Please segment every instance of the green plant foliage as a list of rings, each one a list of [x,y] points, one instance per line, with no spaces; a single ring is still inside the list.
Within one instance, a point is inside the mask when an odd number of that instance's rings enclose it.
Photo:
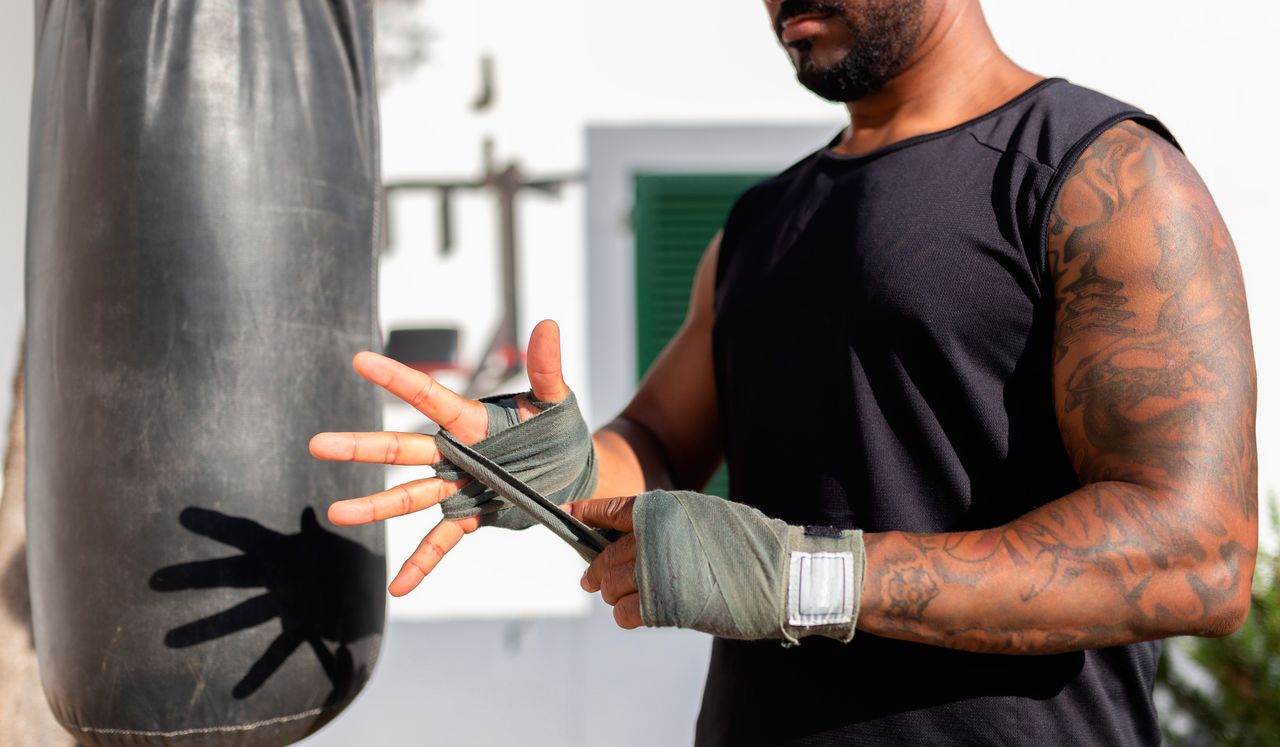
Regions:
[[[1226,638],[1181,638],[1167,641],[1157,677],[1157,701],[1162,713],[1162,727],[1168,746],[1177,747],[1280,745],[1280,549],[1260,550],[1254,577],[1251,611],[1242,628]],[[1280,536],[1280,512],[1274,491],[1268,497],[1273,539]]]

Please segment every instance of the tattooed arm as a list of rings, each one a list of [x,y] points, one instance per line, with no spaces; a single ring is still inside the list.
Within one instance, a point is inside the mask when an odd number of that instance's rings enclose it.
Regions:
[[[1074,165],[1055,203],[1050,225],[1048,259],[1056,294],[1054,389],[1060,431],[1083,487],[1004,526],[984,531],[933,535],[886,533],[867,536],[868,572],[858,628],[877,634],[966,650],[1032,654],[1101,647],[1175,635],[1224,635],[1239,627],[1247,611],[1257,540],[1255,413],[1256,382],[1243,284],[1232,241],[1206,188],[1180,152],[1154,133],[1134,123],[1122,123],[1100,136]]]

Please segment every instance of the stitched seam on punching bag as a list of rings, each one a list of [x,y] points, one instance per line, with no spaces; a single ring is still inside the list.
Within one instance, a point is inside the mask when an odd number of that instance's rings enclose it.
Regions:
[[[273,718],[245,724],[223,727],[208,727],[169,731],[133,730],[113,728],[81,726],[58,719],[59,723],[66,727],[85,732],[104,734],[117,734],[166,737],[181,736],[206,733],[246,731],[264,726],[297,720],[320,714],[328,710],[333,710],[336,706],[331,706],[326,708],[317,708],[295,714]]]

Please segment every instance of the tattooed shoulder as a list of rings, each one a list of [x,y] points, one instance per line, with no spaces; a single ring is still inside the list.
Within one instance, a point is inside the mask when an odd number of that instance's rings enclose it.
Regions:
[[[1121,479],[1172,490],[1212,480],[1250,517],[1256,504],[1253,418],[1256,383],[1243,282],[1233,243],[1206,187],[1180,151],[1158,134],[1134,122],[1124,122],[1099,136],[1070,168],[1054,205],[1049,228],[1048,263],[1055,290],[1055,389],[1062,434],[1083,481]]]
[[[1040,653],[1100,647],[1173,635],[1221,635],[1238,627],[1247,612],[1256,543],[1257,457],[1254,436],[1256,381],[1243,282],[1232,241],[1204,184],[1177,149],[1154,132],[1128,121],[1103,132],[1070,167],[1052,208],[1047,250],[1055,300],[1053,391],[1061,435],[1082,486],[1005,525],[980,531],[925,535],[893,532],[867,535],[868,568],[860,627],[872,633],[974,651]]]

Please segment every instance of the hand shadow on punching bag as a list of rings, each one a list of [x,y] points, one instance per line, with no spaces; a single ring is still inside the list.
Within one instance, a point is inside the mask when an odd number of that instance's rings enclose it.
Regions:
[[[265,592],[227,609],[169,630],[163,642],[170,648],[187,648],[280,618],[281,631],[233,689],[232,696],[240,700],[253,694],[275,673],[301,644],[309,644],[333,687],[325,705],[346,700],[358,673],[362,682],[368,671],[356,672],[347,644],[383,630],[383,604],[369,604],[368,584],[381,585],[385,573],[384,558],[320,525],[312,508],[302,510],[299,533],[284,535],[246,518],[231,516],[208,509],[189,507],[182,511],[178,520],[187,530],[241,550],[241,555],[170,565],[153,573],[149,587],[164,592],[216,588],[266,588]],[[332,652],[325,641],[338,644]]]

